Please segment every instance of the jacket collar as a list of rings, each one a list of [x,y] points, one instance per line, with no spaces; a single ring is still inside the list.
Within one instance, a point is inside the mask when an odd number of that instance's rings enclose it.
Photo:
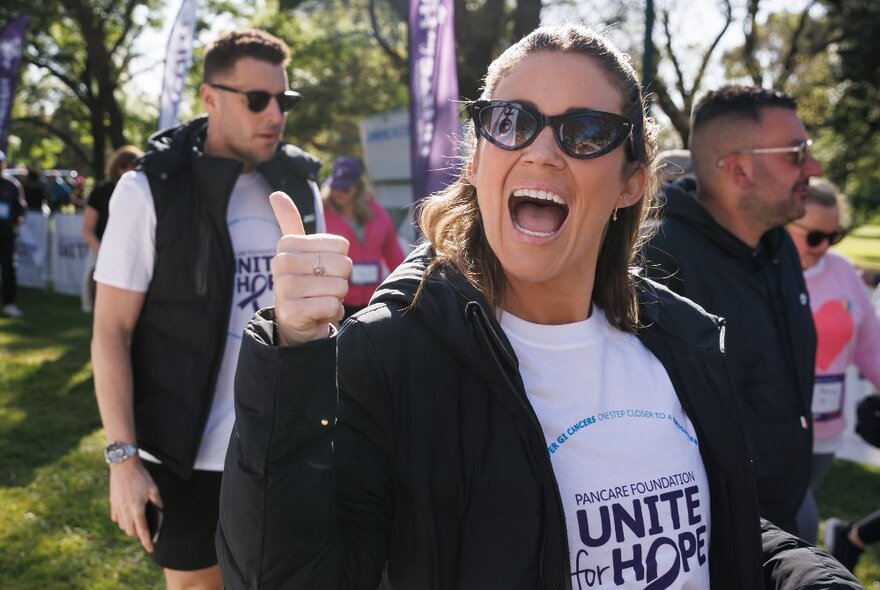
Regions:
[[[663,185],[663,199],[664,213],[666,217],[682,220],[712,243],[717,244],[722,251],[735,258],[754,264],[761,265],[770,261],[777,256],[786,239],[785,230],[781,227],[772,228],[763,234],[755,248],[748,245],[715,221],[709,212],[699,201],[696,181],[691,177],[684,177],[674,182]]]
[[[421,281],[433,257],[431,246],[423,243],[417,247],[377,290],[371,302],[387,303],[402,308],[428,327],[447,349],[480,374],[486,376],[486,353],[495,353],[512,370],[517,370],[518,364],[513,350],[496,317],[495,311],[485,298],[457,269],[447,266],[434,271],[422,290],[415,306],[410,306]],[[703,347],[718,347],[721,320],[661,285],[636,274],[634,278],[638,297],[641,329],[636,333],[640,338],[656,332]],[[484,334],[480,330],[488,330],[501,346],[501,350],[487,351]],[[707,321],[693,321],[701,316]]]
[[[174,127],[162,130],[150,137],[147,152],[141,161],[141,167],[149,175],[158,177],[164,180],[188,166],[195,166],[200,161],[212,171],[221,170],[235,171],[236,178],[242,167],[242,163],[233,159],[211,156],[204,153],[203,148],[208,126],[208,117],[205,115]],[[321,164],[319,160],[295,146],[287,143],[280,143],[273,158],[256,168],[266,179],[273,188],[281,186],[285,177],[293,175],[315,181]],[[225,185],[227,179],[219,179]],[[208,179],[213,175],[209,172]]]

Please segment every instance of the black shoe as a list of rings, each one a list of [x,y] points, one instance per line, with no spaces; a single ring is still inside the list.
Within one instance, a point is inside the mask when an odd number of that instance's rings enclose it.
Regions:
[[[830,518],[826,520],[823,539],[825,550],[829,553],[851,572],[853,572],[857,562],[864,550],[858,547],[849,541],[848,535],[852,525],[837,518]]]

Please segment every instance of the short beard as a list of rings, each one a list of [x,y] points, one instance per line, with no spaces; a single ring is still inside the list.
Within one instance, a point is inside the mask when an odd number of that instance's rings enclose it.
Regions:
[[[275,146],[267,158],[261,158],[255,153],[251,151],[247,151],[240,149],[236,146],[230,146],[230,151],[234,154],[236,158],[244,163],[246,168],[256,169],[262,164],[272,159],[280,142],[276,142]]]

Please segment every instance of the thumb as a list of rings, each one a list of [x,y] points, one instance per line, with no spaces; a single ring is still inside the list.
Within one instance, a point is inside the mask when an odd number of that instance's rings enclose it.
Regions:
[[[270,196],[270,202],[283,235],[293,234],[296,235],[304,235],[305,233],[300,214],[296,206],[290,197],[285,192],[275,191]]]

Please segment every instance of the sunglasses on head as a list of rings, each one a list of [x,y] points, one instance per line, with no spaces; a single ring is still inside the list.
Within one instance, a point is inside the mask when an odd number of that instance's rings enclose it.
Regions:
[[[812,230],[793,222],[792,225],[799,229],[805,236],[806,243],[811,247],[816,247],[827,240],[830,246],[838,244],[847,235],[847,231],[843,229],[839,229],[829,233],[824,232],[817,230]]]
[[[596,158],[612,151],[629,138],[631,149],[633,123],[621,115],[586,109],[575,110],[559,115],[547,116],[521,103],[493,100],[472,102],[468,107],[469,113],[479,134],[492,144],[502,149],[513,151],[521,149],[532,143],[546,125],[551,127],[558,145],[569,156],[579,159]]]
[[[244,95],[246,97],[248,109],[252,112],[257,113],[262,112],[268,105],[272,98],[276,98],[281,112],[289,112],[300,100],[302,95],[297,92],[290,90],[285,91],[274,95],[266,91],[258,90],[246,91],[215,83],[208,83],[209,86],[216,88],[220,90]]]

